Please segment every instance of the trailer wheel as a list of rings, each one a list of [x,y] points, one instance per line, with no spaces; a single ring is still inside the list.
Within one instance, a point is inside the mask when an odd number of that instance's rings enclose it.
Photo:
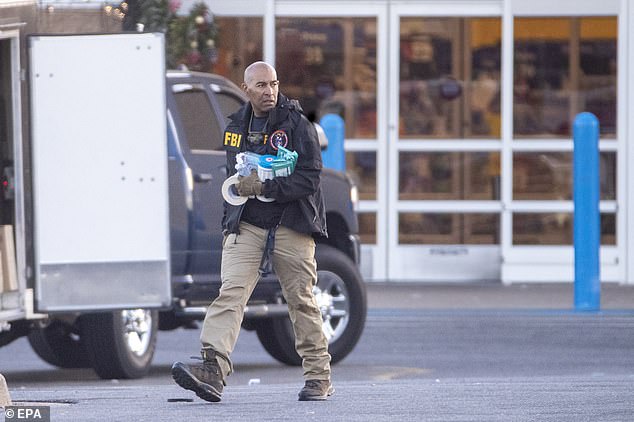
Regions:
[[[103,379],[127,379],[140,378],[146,375],[150,368],[156,344],[158,325],[158,312],[144,309],[133,309],[109,313],[89,314],[81,316],[81,329],[85,347],[91,364],[97,375]]]
[[[86,352],[76,329],[73,325],[58,320],[54,320],[49,323],[42,323],[38,322],[31,330],[28,335],[28,340],[32,348],[37,355],[46,362],[52,365],[62,368],[87,368],[91,366]]]
[[[332,358],[331,362],[336,363],[343,359],[353,350],[359,339],[364,327],[367,309],[365,286],[361,276],[353,262],[342,252],[335,248],[327,245],[317,245],[316,256],[318,268],[318,282],[313,290],[322,314],[323,324],[322,328],[329,342],[329,352]],[[301,359],[295,350],[294,342],[295,338],[289,317],[277,317],[258,321],[256,330],[259,340],[267,352],[277,360],[288,365],[298,366],[302,364]]]

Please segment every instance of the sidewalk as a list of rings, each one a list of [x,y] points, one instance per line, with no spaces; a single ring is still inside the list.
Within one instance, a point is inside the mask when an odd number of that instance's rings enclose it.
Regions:
[[[380,283],[366,282],[369,309],[384,308],[427,309],[433,310],[446,309],[476,310],[481,309],[520,309],[574,310],[574,283],[532,283],[505,285],[493,282],[474,283]],[[634,310],[634,286],[614,283],[602,283],[600,297],[601,303],[600,310]]]

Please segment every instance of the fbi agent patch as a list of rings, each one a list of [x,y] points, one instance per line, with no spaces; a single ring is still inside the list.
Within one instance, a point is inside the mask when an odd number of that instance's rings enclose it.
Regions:
[[[278,147],[281,146],[285,148],[288,144],[288,137],[285,131],[281,130],[277,130],[271,135],[270,139],[270,143],[271,147],[275,150],[278,150]]]
[[[230,150],[234,150],[239,151],[240,149],[242,138],[242,134],[230,132],[226,131],[224,135],[224,145],[225,149]]]

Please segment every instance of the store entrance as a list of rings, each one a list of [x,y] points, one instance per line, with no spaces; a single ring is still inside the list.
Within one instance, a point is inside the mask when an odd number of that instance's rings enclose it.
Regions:
[[[307,112],[318,119],[327,113],[337,113],[345,119],[346,169],[359,188],[359,225],[362,242],[362,272],[368,280],[456,281],[500,279],[501,171],[500,75],[501,71],[501,9],[486,2],[471,2],[467,10],[439,1],[424,4],[396,2],[387,7],[378,4],[366,7],[360,16],[357,2],[348,2],[314,16],[306,15],[306,9],[298,4],[281,7],[276,22],[276,52],[275,61],[286,95],[299,99]]]
[[[392,234],[388,240],[388,278],[395,280],[461,281],[495,279],[500,277],[500,172],[501,131],[500,114],[501,18],[452,16],[434,17],[412,15],[410,10],[402,9],[392,16],[391,51],[393,74],[399,75],[390,82],[394,87],[390,94],[391,112],[397,127],[389,134],[388,145],[390,163],[388,225]]]
[[[275,1],[274,22],[243,16],[237,5],[234,17],[218,17],[226,28],[245,27],[257,35],[223,40],[228,59],[220,62],[234,64],[229,73],[241,78],[242,65],[259,58],[253,55],[261,45],[267,60],[275,61],[284,94],[299,100],[307,112],[319,119],[326,113],[336,113],[345,119],[346,171],[358,186],[362,273],[367,281],[440,281],[501,280],[506,283],[533,281],[570,281],[572,277],[572,118],[581,111],[592,111],[600,120],[602,280],[624,281],[629,250],[631,207],[626,207],[631,189],[628,176],[631,149],[625,148],[632,133],[626,117],[630,96],[625,88],[632,60],[627,33],[627,2],[600,2],[565,0],[555,2],[471,0],[467,1],[424,0],[372,2],[324,2],[315,11],[299,0]]]

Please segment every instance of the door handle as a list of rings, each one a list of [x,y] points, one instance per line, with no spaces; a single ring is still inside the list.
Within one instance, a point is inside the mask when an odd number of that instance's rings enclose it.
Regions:
[[[207,183],[211,182],[213,178],[212,174],[208,173],[196,173],[194,176],[194,181],[198,183]]]

